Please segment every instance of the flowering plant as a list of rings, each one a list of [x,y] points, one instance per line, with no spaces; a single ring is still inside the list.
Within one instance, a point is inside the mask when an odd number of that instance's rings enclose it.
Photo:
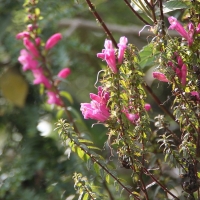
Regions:
[[[54,33],[45,43],[42,39],[38,23],[41,16],[37,9],[39,5],[37,0],[26,0],[25,5],[28,16],[26,29],[16,35],[17,39],[23,41],[24,48],[20,51],[18,60],[22,67],[23,72],[29,71],[33,77],[33,85],[40,85],[40,94],[44,97],[45,107],[49,113],[55,108],[59,119],[56,123],[56,129],[62,141],[66,153],[61,156],[72,158],[71,151],[75,152],[82,161],[81,166],[87,166],[87,174],[79,165],[75,158],[76,171],[73,175],[75,191],[77,199],[143,199],[147,200],[154,199],[200,199],[200,174],[199,170],[200,150],[200,87],[199,42],[200,33],[199,12],[200,5],[198,1],[167,1],[157,0],[131,1],[123,0],[127,6],[145,25],[150,27],[149,34],[154,35],[147,45],[140,50],[129,40],[128,36],[121,36],[118,44],[95,7],[90,0],[85,1],[96,18],[100,23],[109,38],[105,38],[104,49],[94,57],[103,61],[103,68],[98,74],[96,83],[97,93],[90,93],[90,103],[80,103],[79,109],[84,117],[80,117],[77,110],[71,106],[72,96],[68,93],[63,94],[62,83],[74,71],[67,67],[62,69],[54,76],[49,59],[64,36],[60,33]],[[83,118],[93,120],[95,126],[104,126],[106,130],[106,137],[105,148],[97,146],[89,131],[83,130]],[[151,80],[155,80],[156,85],[162,85],[165,91],[171,90],[167,100],[161,101],[153,89],[153,84],[146,84],[145,74],[150,67],[154,68],[151,74]],[[184,17],[186,26],[181,24],[180,20],[172,16],[167,16],[166,13],[173,11],[179,14],[179,9],[185,9]],[[42,168],[37,172],[41,172],[40,177],[46,176]],[[176,37],[171,37],[171,30],[176,31]],[[177,9],[172,9],[174,2],[177,2]],[[48,193],[57,183],[47,189]],[[66,194],[64,198],[70,199],[70,195]],[[169,108],[164,104],[171,102]],[[66,181],[65,188],[69,181],[63,177]],[[127,178],[121,174],[128,174]],[[51,110],[48,104],[52,105]],[[120,191],[116,195],[115,191]]]

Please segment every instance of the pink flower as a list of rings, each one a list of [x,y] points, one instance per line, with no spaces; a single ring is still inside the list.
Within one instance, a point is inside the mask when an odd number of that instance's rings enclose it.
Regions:
[[[41,42],[41,40],[38,36],[35,40],[36,45],[39,46],[40,46]]]
[[[183,63],[181,70],[181,83],[184,87],[186,84],[187,70],[187,66],[184,64]]]
[[[149,111],[151,109],[151,105],[147,103],[146,103],[144,107],[146,111]]]
[[[195,28],[193,24],[193,23],[190,22],[188,25],[188,36],[187,41],[188,39],[188,45],[191,46],[194,40],[193,37],[195,32]]]
[[[70,68],[65,68],[63,69],[59,72],[57,76],[60,78],[64,78],[63,79],[67,77],[71,72]]]
[[[26,31],[22,32],[21,32],[16,35],[16,39],[22,39],[26,37],[27,38],[31,37],[30,36],[30,33]]]
[[[171,24],[169,28],[167,29],[175,30],[184,38],[188,41],[188,45],[191,46],[193,42],[193,36],[195,31],[194,26],[192,23],[189,23],[188,26],[189,31],[187,32],[184,28],[178,21],[175,17],[172,16],[168,18],[169,23]]]
[[[94,119],[99,121],[102,122],[106,121],[109,118],[110,114],[109,109],[107,106],[108,101],[110,96],[108,92],[103,91],[102,87],[98,87],[98,95],[92,93],[91,92],[90,97],[92,101],[89,103],[81,103],[81,107],[80,110],[81,110],[84,117],[84,119]]]
[[[59,94],[58,96],[55,92],[51,91],[47,91],[48,100],[47,101],[48,104],[54,104],[59,106],[63,106],[63,104],[59,96]]]
[[[23,41],[24,41],[24,45],[29,52],[32,53],[33,56],[35,57],[39,57],[39,53],[37,49],[33,43],[27,38],[24,38]]]
[[[127,38],[123,36],[123,37],[120,38],[120,42],[118,44],[119,49],[118,54],[118,64],[121,64],[123,62],[125,49],[126,49],[126,45],[128,41],[128,39]]]
[[[36,68],[38,69],[34,69],[32,70],[34,78],[35,78],[33,82],[33,84],[43,84],[46,88],[50,89],[48,88],[51,88],[51,85],[49,81],[46,76],[45,76],[42,68]]]
[[[196,29],[196,33],[199,34],[200,32],[200,23],[199,23]]]
[[[168,18],[169,23],[171,24],[169,28],[167,29],[175,30],[183,37],[186,39],[188,39],[188,36],[186,31],[183,27],[178,21],[175,17],[172,16]]]
[[[47,40],[45,47],[46,50],[48,50],[52,48],[62,39],[62,35],[59,33],[57,33],[53,35]]]
[[[195,97],[197,99],[195,100],[200,100],[200,97],[199,92],[195,91],[191,91],[193,92],[190,92],[190,95]]]
[[[159,80],[160,81],[165,82],[169,82],[169,81],[163,73],[159,72],[153,72],[153,77]]]
[[[118,71],[116,65],[115,51],[112,45],[112,41],[111,40],[107,40],[106,38],[104,45],[105,49],[102,50],[102,53],[98,53],[97,56],[97,57],[102,59],[105,60],[112,71],[112,72],[116,74]]]
[[[129,121],[134,124],[138,124],[137,123],[140,118],[139,114],[135,114],[125,113],[126,116]]]
[[[35,69],[38,67],[38,61],[34,60],[33,57],[27,50],[23,49],[20,52],[20,57],[19,55],[18,60],[22,65],[22,67],[23,71]]]

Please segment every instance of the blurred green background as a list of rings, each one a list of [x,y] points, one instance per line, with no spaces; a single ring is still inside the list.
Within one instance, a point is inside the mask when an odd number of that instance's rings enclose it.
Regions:
[[[28,199],[35,200],[45,199],[52,200],[72,198],[75,193],[72,176],[75,171],[82,172],[85,176],[89,173],[83,163],[73,153],[68,160],[69,149],[67,150],[62,145],[56,131],[54,131],[55,123],[60,118],[66,118],[61,109],[50,106],[45,103],[46,96],[41,94],[41,87],[32,85],[32,76],[28,73],[22,72],[18,59],[19,53],[23,46],[22,42],[15,39],[16,34],[24,30],[26,26],[25,21],[26,14],[23,8],[24,0],[0,0],[0,22],[1,26],[0,33],[0,200],[24,200]],[[69,92],[73,98],[73,103],[67,100],[66,101],[75,116],[82,121],[83,119],[79,111],[81,102],[89,102],[89,92],[97,93],[94,84],[96,81],[98,71],[105,67],[105,63],[96,57],[96,54],[102,50],[106,36],[100,25],[96,22],[84,0],[40,0],[38,6],[40,9],[43,18],[39,23],[41,30],[41,37],[45,42],[53,33],[60,32],[63,34],[63,39],[51,52],[49,59],[51,66],[51,71],[55,76],[63,67],[69,67],[72,72],[65,82],[60,85],[60,89]],[[123,1],[101,0],[93,0],[97,10],[104,21],[109,27],[117,42],[122,35],[128,37],[129,42],[134,44],[140,49],[149,42],[147,31],[142,32],[140,37],[138,32],[143,26],[134,15],[127,7]],[[97,125],[91,128],[92,124],[96,121],[88,120],[80,124],[80,131],[93,141],[102,150],[107,139],[106,130],[102,125]],[[109,150],[105,150],[108,152],[102,152],[109,158],[110,154]],[[165,100],[167,96],[161,93],[162,99],[160,100]],[[157,92],[163,91],[162,84]],[[156,116],[156,108],[152,105],[154,110]],[[127,171],[122,171],[125,177]],[[148,102],[152,103],[150,97]]]

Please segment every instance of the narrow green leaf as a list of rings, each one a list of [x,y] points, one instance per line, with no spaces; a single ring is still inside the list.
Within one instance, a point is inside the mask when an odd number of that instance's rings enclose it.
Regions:
[[[96,173],[99,175],[99,170],[100,172],[99,165],[95,162],[93,166]]]
[[[100,175],[103,180],[104,180],[105,176],[104,170],[101,168],[100,171]]]
[[[110,183],[110,175],[108,174],[107,173],[105,179],[108,184]]]
[[[87,194],[86,192],[84,196],[82,199],[83,200],[88,200],[89,196],[88,192]]]
[[[89,140],[83,139],[79,139],[79,142],[82,143],[86,143],[93,144],[93,142]]]
[[[77,148],[77,153],[80,158],[83,159],[84,155],[85,154],[83,150],[79,148]]]
[[[61,96],[66,98],[71,104],[73,104],[73,100],[71,95],[69,95],[71,94],[65,91],[61,91],[60,94]]]

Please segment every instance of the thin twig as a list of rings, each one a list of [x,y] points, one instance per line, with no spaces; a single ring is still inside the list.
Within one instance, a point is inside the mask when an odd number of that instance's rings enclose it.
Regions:
[[[94,6],[91,2],[90,0],[86,0],[87,3],[91,11],[95,17],[99,22],[105,31],[105,32],[107,35],[112,41],[117,48],[117,44],[114,38],[104,22],[103,21],[102,19],[96,11],[95,7]]]
[[[153,174],[150,173],[152,172],[149,172],[144,166],[143,168],[144,172],[152,178],[160,187],[173,197],[178,200],[180,199],[178,198],[173,194],[161,183],[155,178]]]

